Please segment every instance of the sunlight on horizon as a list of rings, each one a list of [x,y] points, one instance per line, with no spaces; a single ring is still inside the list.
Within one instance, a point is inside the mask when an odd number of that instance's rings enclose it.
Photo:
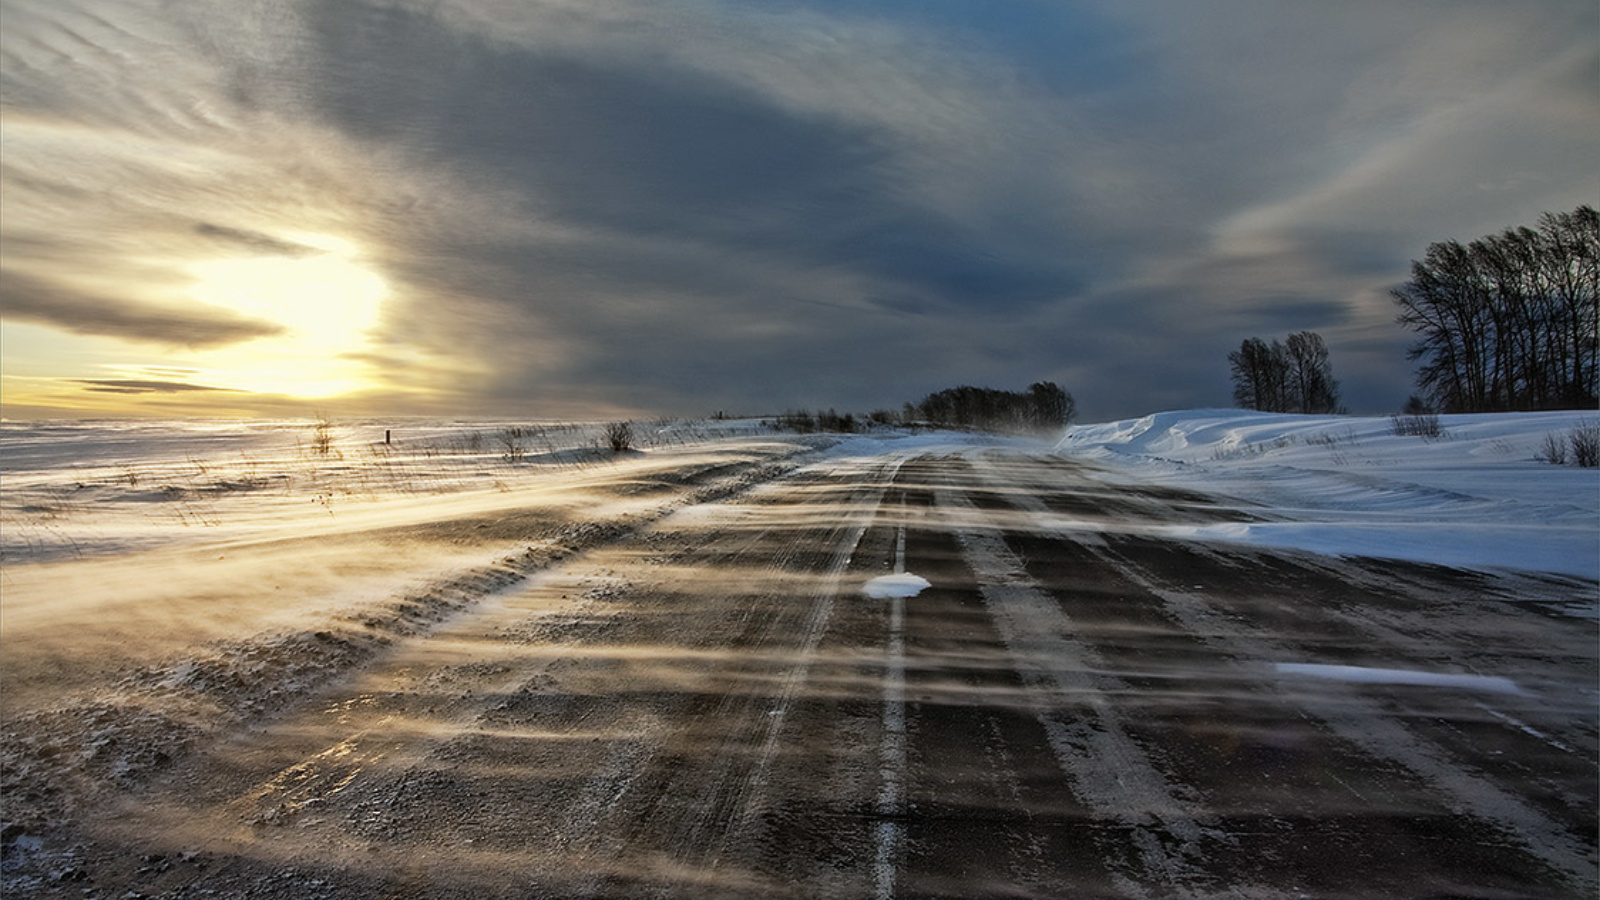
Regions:
[[[384,279],[361,263],[356,245],[341,238],[315,234],[295,234],[292,239],[318,251],[306,257],[245,257],[192,263],[186,267],[195,280],[190,296],[198,301],[282,326],[285,333],[217,350],[197,352],[191,360],[203,370],[202,379],[213,387],[310,399],[347,394],[372,386],[370,364],[359,357],[369,349],[371,331],[377,326],[389,289]]]

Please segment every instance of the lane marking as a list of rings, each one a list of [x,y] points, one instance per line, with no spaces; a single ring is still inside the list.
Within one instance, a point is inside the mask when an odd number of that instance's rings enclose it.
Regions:
[[[785,672],[775,706],[766,715],[766,730],[756,765],[741,791],[744,795],[739,818],[740,828],[724,832],[724,838],[733,830],[746,831],[752,826],[764,799],[767,782],[783,726],[793,699],[808,676],[816,655],[816,649],[828,622],[847,569],[861,540],[866,532],[901,464],[901,460],[895,459],[878,468],[866,494],[850,511],[850,517],[841,528],[841,538],[836,545],[821,583],[812,595],[812,603],[795,661]]]
[[[905,809],[904,786],[907,755],[906,747],[904,597],[897,595],[891,598],[883,692],[883,735],[879,755],[881,784],[877,800],[876,855],[874,866],[877,900],[888,900],[894,896],[898,866],[904,837],[903,817]],[[905,572],[905,529],[902,524],[896,536],[895,573]]]
[[[1275,664],[1276,671],[1282,674],[1353,683],[1447,687],[1465,690],[1474,690],[1503,694],[1522,695],[1523,691],[1512,680],[1499,676],[1469,675],[1374,667],[1310,663],[1290,663],[1280,662]]]
[[[1491,708],[1479,702],[1476,707],[1507,724],[1529,735],[1539,739],[1548,745],[1554,748],[1570,754],[1578,752],[1562,742],[1516,718]]]

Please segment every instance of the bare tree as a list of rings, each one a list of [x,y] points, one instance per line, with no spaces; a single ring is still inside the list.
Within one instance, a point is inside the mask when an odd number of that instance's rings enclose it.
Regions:
[[[1067,425],[1076,415],[1075,401],[1070,393],[1054,383],[1038,381],[1025,393],[963,385],[938,391],[923,398],[918,404],[907,404],[907,418],[946,426],[1004,431],[1049,431]]]
[[[1042,432],[1062,428],[1076,416],[1075,399],[1058,384],[1042,381],[1030,385],[1029,392],[1031,407],[1028,411],[1029,425]]]
[[[1311,331],[1303,331],[1288,336],[1286,347],[1289,375],[1291,407],[1304,414],[1325,414],[1337,412],[1339,406],[1338,383],[1332,376],[1328,350],[1320,335]]]
[[[1251,336],[1242,342],[1239,350],[1229,354],[1234,389],[1233,394],[1236,405],[1242,408],[1266,411],[1283,411],[1288,374],[1287,358],[1283,346],[1276,340],[1270,345],[1260,338]]]
[[[1229,354],[1235,404],[1241,407],[1274,412],[1331,413],[1339,410],[1338,383],[1332,376],[1328,350],[1321,336],[1310,330],[1289,335],[1286,344],[1275,339],[1270,344],[1258,337],[1246,338],[1239,349]]]
[[[1597,360],[1600,345],[1600,213],[1584,205],[1570,213],[1542,215],[1537,228],[1510,228],[1464,245],[1454,241],[1431,244],[1422,260],[1412,262],[1412,279],[1391,293],[1401,310],[1397,320],[1420,335],[1408,356],[1420,362],[1416,382],[1437,408],[1449,412],[1592,407],[1597,403]]]

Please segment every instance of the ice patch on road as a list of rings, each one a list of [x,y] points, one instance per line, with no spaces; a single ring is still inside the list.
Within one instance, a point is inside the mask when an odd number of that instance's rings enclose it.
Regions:
[[[1331,680],[1365,683],[1414,685],[1448,687],[1508,694],[1522,694],[1521,689],[1512,681],[1504,677],[1437,673],[1409,670],[1324,664],[1278,663],[1275,668],[1280,674],[1300,675]]]
[[[929,581],[914,574],[902,572],[873,578],[863,586],[863,592],[869,597],[875,599],[908,598],[915,597],[932,585]]]

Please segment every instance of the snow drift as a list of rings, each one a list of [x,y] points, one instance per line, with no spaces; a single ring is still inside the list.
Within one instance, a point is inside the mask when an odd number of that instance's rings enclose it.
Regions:
[[[1595,424],[1600,415],[1583,411],[1440,416],[1442,433],[1437,439],[1397,434],[1390,418],[1290,415],[1229,409],[1166,412],[1135,419],[1069,428],[1056,447],[1059,453],[1099,461],[1129,477],[1230,496],[1270,521],[1231,523],[1190,528],[1194,537],[1300,549],[1335,555],[1364,555],[1470,568],[1510,568],[1600,578],[1600,470],[1551,465],[1538,459],[1546,438]]]

